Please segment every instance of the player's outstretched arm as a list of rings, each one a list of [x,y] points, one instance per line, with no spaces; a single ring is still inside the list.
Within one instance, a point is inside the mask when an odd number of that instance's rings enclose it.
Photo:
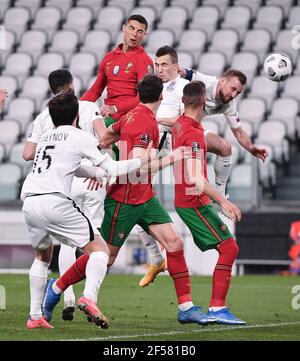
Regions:
[[[184,159],[187,159],[191,157],[191,149],[187,147],[179,147],[168,155],[162,158],[153,158],[150,163],[145,166],[141,168],[141,172],[144,173],[149,173],[149,171],[152,175],[156,173],[166,167]],[[135,156],[137,156],[144,151],[145,151],[145,149],[140,147],[136,147],[134,148]]]
[[[100,146],[104,149],[108,148],[110,145],[116,142],[120,139],[120,137],[119,133],[116,133],[113,128],[111,124],[106,130],[103,136],[102,135]]]
[[[94,148],[92,146],[89,151],[85,151],[81,153],[85,158],[90,159],[94,164],[98,164],[98,166],[90,166],[82,165],[75,171],[74,175],[78,177],[82,177],[89,181],[86,189],[93,190],[97,190],[101,185],[104,177],[115,177],[127,174],[138,170],[142,166],[150,162],[152,158],[152,146],[154,142],[150,141],[148,146],[142,156],[138,158],[120,161],[115,161],[106,153],[101,150],[102,155],[102,159],[99,163],[99,155],[98,151],[94,153]],[[94,154],[98,154],[96,158]],[[93,156],[91,157],[92,152]]]
[[[173,126],[176,122],[178,118],[178,116],[170,118],[157,118],[157,120],[158,124],[167,126],[172,127],[173,127]]]
[[[104,154],[104,158],[97,167],[88,166],[82,165],[76,170],[75,175],[79,177],[92,178],[101,178],[104,176],[103,171],[109,176],[115,177],[131,173],[139,169],[150,162],[152,158],[152,146],[154,142],[150,141],[148,146],[140,156],[137,156],[133,159],[118,161],[113,160],[106,152],[100,151]],[[86,157],[92,161],[91,157]],[[97,168],[100,167],[101,171]]]
[[[153,142],[151,140],[146,149],[142,148],[144,153],[138,154],[133,154],[134,158],[133,159],[118,161],[114,161],[110,156],[106,159],[100,164],[101,168],[105,170],[109,175],[114,177],[123,175],[128,174],[135,171],[139,169],[143,166],[148,164],[151,160],[153,156],[152,149]]]
[[[264,162],[268,156],[268,153],[266,149],[258,147],[254,145],[253,144],[249,136],[242,127],[235,128],[237,129],[231,128],[231,129],[235,137],[241,146],[254,156],[260,159]]]

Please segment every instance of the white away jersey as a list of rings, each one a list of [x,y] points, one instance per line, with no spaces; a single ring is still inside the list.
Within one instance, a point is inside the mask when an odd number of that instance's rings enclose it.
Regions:
[[[99,110],[95,103],[86,101],[79,101],[79,125],[81,129],[86,131],[94,135],[97,139],[97,136],[94,131],[93,126],[93,121],[97,119],[102,118]],[[28,142],[39,143],[41,139],[43,134],[47,131],[54,128],[53,122],[49,113],[48,107],[36,117],[33,123],[32,131],[27,139]]]
[[[24,200],[26,196],[30,195],[39,194],[54,193],[58,192],[70,197],[71,191],[71,185],[75,171],[80,166],[82,158],[88,158],[95,167],[108,158],[108,154],[99,151],[97,147],[99,143],[93,136],[85,131],[76,128],[72,126],[62,126],[50,130],[43,134],[41,140],[37,146],[32,172],[26,178],[22,188],[21,199]]]
[[[234,129],[240,127],[239,115],[236,107],[236,103],[235,98],[227,104],[225,104],[216,101],[215,97],[218,80],[216,77],[207,75],[196,71],[193,74],[192,80],[201,81],[206,85],[206,103],[204,115],[224,114],[230,127]]]
[[[162,92],[163,99],[158,109],[156,116],[158,118],[172,118],[180,115],[182,110],[184,106],[182,102],[183,89],[185,85],[189,83],[189,81],[178,76],[175,80],[170,81],[163,84],[163,94]]]

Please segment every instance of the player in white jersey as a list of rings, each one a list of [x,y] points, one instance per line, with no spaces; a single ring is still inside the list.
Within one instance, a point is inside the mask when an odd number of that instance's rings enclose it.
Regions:
[[[60,93],[53,97],[48,104],[49,111],[55,128],[47,131],[38,143],[32,171],[26,178],[21,191],[21,198],[24,202],[22,210],[31,242],[35,252],[35,259],[30,269],[29,275],[30,285],[30,316],[26,324],[27,329],[42,328],[54,328],[47,322],[47,315],[42,316],[42,304],[47,277],[47,272],[52,256],[52,242],[50,236],[53,236],[61,242],[71,246],[79,247],[90,256],[86,268],[86,282],[82,297],[77,302],[78,306],[94,323],[102,328],[108,328],[108,320],[100,311],[97,306],[97,297],[99,289],[106,273],[109,256],[109,251],[97,228],[80,209],[71,198],[71,186],[74,174],[85,177],[92,177],[109,175],[116,176],[129,173],[138,169],[150,159],[150,147],[148,147],[146,156],[139,159],[117,162],[111,159],[110,155],[98,148],[99,142],[87,132],[76,128],[78,120],[78,100],[73,91],[69,90]],[[101,168],[82,165],[81,161],[85,158],[89,159],[93,165]],[[59,290],[54,283],[51,291],[59,298]]]
[[[224,114],[231,129],[236,138],[241,145],[254,156],[259,158],[264,161],[268,155],[267,151],[252,144],[251,139],[241,126],[235,99],[243,90],[246,83],[246,77],[242,72],[232,69],[224,73],[219,79],[215,77],[196,72],[190,70],[180,69],[177,63],[177,69],[183,72],[185,76],[189,81],[194,80],[202,81],[206,86],[206,102],[204,114],[209,115],[222,113]],[[231,145],[224,139],[218,135],[208,131],[205,131],[205,138],[207,145],[207,151],[217,154],[214,166],[215,176],[215,185],[219,193],[225,196],[225,189],[227,181],[229,177],[231,164]],[[143,285],[147,285],[154,279],[157,274],[159,269],[155,264],[148,265],[148,271],[145,276],[141,281]],[[150,253],[154,254],[157,260],[160,257],[155,246],[156,242],[149,238],[143,241]],[[168,120],[165,124],[172,126],[177,118],[176,117]],[[164,64],[159,64],[156,58],[156,69],[159,65],[162,69]],[[167,66],[167,61],[164,65]]]
[[[171,152],[171,128],[183,111],[184,105],[182,101],[183,89],[185,85],[189,83],[189,81],[180,77],[178,70],[178,56],[176,51],[173,47],[167,46],[163,46],[156,51],[155,68],[157,76],[162,79],[163,85],[162,100],[157,112],[156,117],[159,125],[160,135],[160,144],[159,148],[161,149],[160,155],[165,155]],[[140,280],[139,285],[144,287],[154,280],[157,274],[165,270],[166,265],[165,260],[159,249],[158,245],[155,239],[145,232],[141,227],[137,226],[140,238],[147,250],[150,258],[150,264],[146,265],[147,271],[144,277]]]
[[[204,115],[224,114],[229,126],[238,142],[241,146],[254,156],[264,161],[268,155],[266,149],[255,146],[248,135],[243,128],[240,121],[235,99],[244,89],[247,79],[243,73],[235,69],[230,69],[223,73],[220,78],[203,74],[199,72],[190,70],[182,69],[183,75],[187,79],[191,81],[196,80],[202,81],[206,87],[206,102]],[[216,134],[206,131],[205,138],[207,145],[207,151],[217,154],[217,157],[214,165],[215,175],[215,181],[216,187],[220,194],[225,195],[225,188],[229,176],[231,164],[231,146],[228,141]]]
[[[93,222],[99,229],[103,216],[103,203],[105,196],[105,187],[100,188],[96,191],[92,191],[88,190],[83,178],[74,177],[72,185],[72,199],[79,205],[81,209]],[[79,114],[78,127],[88,132],[96,138],[94,139],[100,139],[104,133],[106,129],[98,108],[95,103],[84,101],[79,101]],[[36,146],[40,141],[44,133],[54,127],[48,108],[47,108],[37,116],[33,123],[33,127],[24,147],[23,156],[25,160],[31,160],[35,157]],[[73,78],[70,72],[66,69],[57,69],[49,74],[48,79],[50,88],[55,95],[63,89],[68,88],[73,89]],[[62,274],[76,261],[76,248],[72,248],[62,244],[59,253],[58,262],[60,274]],[[63,320],[72,320],[75,309],[75,296],[73,291],[73,287],[69,287],[64,294],[64,308],[62,314]],[[84,160],[85,164],[90,164],[89,160]]]
[[[155,61],[155,69],[158,77],[162,79],[163,85],[162,101],[158,109],[156,116],[159,126],[161,138],[164,136],[164,142],[161,142],[162,146],[162,149],[166,149],[169,153],[171,150],[171,128],[179,116],[182,114],[184,106],[182,102],[183,88],[188,82],[187,80],[182,78],[178,72],[178,58],[176,50],[169,46],[163,46],[157,50]]]

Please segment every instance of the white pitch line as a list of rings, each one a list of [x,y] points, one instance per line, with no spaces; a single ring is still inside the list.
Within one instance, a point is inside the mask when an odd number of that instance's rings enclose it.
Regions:
[[[300,325],[300,321],[298,322],[275,323],[271,324],[240,326],[231,326],[216,328],[202,328],[198,330],[182,331],[174,331],[155,333],[143,334],[111,336],[104,337],[100,337],[81,339],[72,339],[58,340],[61,341],[106,341],[120,339],[134,338],[145,337],[150,337],[165,336],[196,333],[207,333],[224,331],[228,331],[244,329],[267,328],[278,327],[292,325]]]

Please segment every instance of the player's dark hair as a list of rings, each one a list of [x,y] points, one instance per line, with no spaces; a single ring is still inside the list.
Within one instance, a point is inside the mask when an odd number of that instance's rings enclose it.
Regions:
[[[66,86],[72,84],[73,80],[72,74],[71,74],[69,70],[65,69],[61,68],[63,69],[58,69],[51,72],[48,77],[48,80],[51,91],[52,89],[53,94],[57,94],[58,93]]]
[[[245,85],[247,81],[247,79],[246,75],[242,72],[236,69],[229,69],[220,76],[223,77],[228,78],[237,77],[242,85]]]
[[[156,53],[156,57],[162,57],[160,56],[170,55],[173,64],[177,64],[178,62],[178,56],[176,50],[172,47],[167,45],[159,48]]]
[[[48,107],[50,115],[55,126],[56,127],[63,125],[71,125],[78,114],[79,105],[78,100],[73,91],[67,90],[59,93],[52,98],[48,103]]]
[[[155,75],[151,74],[147,74],[138,84],[138,92],[140,100],[143,103],[153,103],[159,100],[163,89],[163,85],[162,80]]]
[[[126,23],[127,25],[129,21],[132,20],[136,21],[144,25],[145,25],[145,31],[147,31],[148,27],[148,23],[146,19],[142,15],[134,14],[132,15],[127,19]]]
[[[193,81],[189,83],[183,88],[183,94],[182,101],[186,107],[192,108],[196,108],[205,103],[205,96],[206,88],[204,83],[200,81]]]

